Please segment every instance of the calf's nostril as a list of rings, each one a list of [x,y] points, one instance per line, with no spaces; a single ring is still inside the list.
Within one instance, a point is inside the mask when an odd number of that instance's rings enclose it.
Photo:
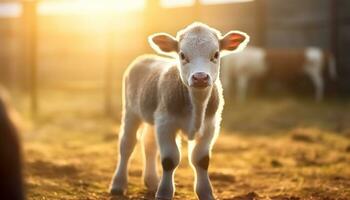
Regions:
[[[195,73],[192,77],[194,81],[208,81],[209,79],[209,75],[205,73],[201,72],[197,72],[199,73]]]
[[[203,79],[203,80],[208,81],[209,79],[209,75],[206,74],[204,78]]]

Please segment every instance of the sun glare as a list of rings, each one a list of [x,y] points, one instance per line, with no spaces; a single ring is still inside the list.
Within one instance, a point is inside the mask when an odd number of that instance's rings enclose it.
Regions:
[[[127,0],[129,1],[121,0],[107,0],[103,1],[99,0],[78,0],[74,1],[62,1],[56,2],[58,1],[52,2],[48,1],[40,3],[38,9],[39,13],[44,15],[61,14],[89,14],[93,13],[100,14],[111,12],[123,13],[131,11],[140,10],[144,7],[144,0]]]
[[[162,6],[163,7],[167,8],[178,7],[183,7],[192,6],[194,4],[195,0],[162,0],[160,1]]]
[[[145,0],[62,0],[60,1],[41,1],[38,5],[38,13],[41,15],[45,15],[86,14],[92,14],[121,13],[126,13],[131,11],[135,11],[142,10],[145,6]],[[21,4],[17,3],[0,3],[0,17],[16,17],[20,16],[22,9]],[[160,0],[161,6],[165,8],[184,7],[193,6],[196,0]],[[213,4],[236,3],[240,3],[247,2],[255,0],[200,0],[199,2],[203,4]]]
[[[201,0],[201,3],[206,4],[220,4],[235,3],[241,3],[255,1],[253,0]]]
[[[0,18],[5,17],[19,17],[22,11],[22,8],[20,4],[14,3],[3,3],[1,4],[0,5]]]
[[[193,6],[195,2],[195,0],[161,0],[161,5],[166,8],[180,7],[184,7]],[[200,3],[205,4],[219,4],[236,3],[241,3],[255,1],[253,0],[199,0]]]

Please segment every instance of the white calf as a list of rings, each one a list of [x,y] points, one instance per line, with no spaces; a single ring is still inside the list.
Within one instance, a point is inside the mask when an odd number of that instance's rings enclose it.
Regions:
[[[228,90],[232,76],[235,76],[237,80],[237,97],[239,102],[244,101],[245,98],[249,80],[259,77],[272,75],[273,76],[293,78],[301,74],[307,74],[313,83],[315,88],[315,97],[317,101],[323,100],[324,80],[322,73],[327,62],[330,75],[332,79],[336,78],[335,60],[332,55],[318,48],[312,47],[299,50],[275,49],[266,49],[254,47],[247,47],[245,50],[239,53],[226,56],[222,59],[223,79],[223,87]]]
[[[231,31],[222,37],[218,31],[200,23],[194,23],[178,33],[176,38],[164,33],[155,34],[149,37],[150,44],[158,53],[170,55],[177,59],[168,59],[156,56],[143,56],[135,60],[129,67],[124,76],[123,103],[123,116],[120,134],[119,159],[116,171],[111,184],[111,194],[123,194],[127,187],[127,167],[129,159],[136,143],[136,132],[142,122],[146,127],[143,136],[145,158],[144,183],[151,190],[157,190],[156,199],[172,199],[175,191],[173,180],[174,172],[180,161],[180,152],[175,140],[178,130],[187,136],[191,143],[190,159],[193,167],[196,172],[196,181],[195,190],[199,199],[207,200],[214,199],[207,170],[209,165],[210,151],[216,137],[219,132],[223,103],[221,83],[219,79],[220,63],[220,54],[226,51],[231,52],[244,48],[249,41],[249,37],[244,33],[236,31]],[[159,148],[163,173],[159,184],[156,169],[157,145]]]

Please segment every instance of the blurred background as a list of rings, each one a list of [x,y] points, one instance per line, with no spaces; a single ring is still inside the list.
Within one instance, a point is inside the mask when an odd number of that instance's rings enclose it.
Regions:
[[[24,94],[30,95],[32,108],[36,113],[40,108],[40,91],[45,90],[55,91],[62,89],[94,89],[100,91],[105,101],[99,103],[105,105],[106,111],[113,113],[117,112],[120,105],[120,85],[122,73],[126,66],[138,55],[152,52],[146,40],[147,36],[155,32],[168,32],[175,35],[177,31],[194,21],[200,21],[216,28],[224,33],[233,29],[245,31],[251,36],[251,45],[264,47],[295,48],[314,46],[330,51],[336,56],[338,76],[337,85],[332,87],[332,94],[337,93],[337,96],[347,96],[350,92],[350,85],[349,81],[350,71],[350,58],[346,55],[349,50],[349,3],[345,0],[309,0],[304,2],[294,1],[264,0],[205,0],[201,1],[189,0],[174,1],[170,0],[136,0],[128,1],[108,0],[104,1],[86,0],[55,0],[40,1],[1,1],[0,8],[0,41],[1,45],[0,60],[0,82],[12,90],[20,91]],[[305,84],[297,89],[301,90],[309,85]]]
[[[349,102],[350,80],[350,1],[346,0],[130,0],[24,0],[20,1],[2,0],[0,4],[0,82],[12,95],[12,103],[22,117],[27,184],[29,197],[33,199],[47,198],[52,199],[99,199],[106,197],[106,189],[116,161],[116,144],[121,112],[121,80],[123,72],[129,63],[138,55],[153,52],[147,42],[147,37],[154,32],[167,32],[173,35],[178,31],[194,21],[203,22],[225,33],[230,30],[240,30],[248,33],[251,37],[250,45],[266,48],[299,48],[314,46],[330,51],[336,57],[338,77],[336,81],[326,80],[326,99],[316,104],[313,98],[313,87],[307,78],[302,76],[292,80],[293,90],[286,92],[282,89],[250,94],[248,101],[238,105],[233,94],[225,96],[226,105],[223,118],[223,138],[227,138],[217,150],[219,163],[233,155],[233,163],[213,164],[214,168],[224,173],[214,173],[214,184],[225,188],[218,195],[227,199],[246,192],[250,195],[278,196],[285,193],[302,197],[334,196],[349,197],[350,172],[344,168],[349,160],[350,144],[350,106]],[[265,180],[244,184],[248,173]],[[127,197],[138,199],[145,194],[135,186],[136,197]],[[268,179],[267,175],[277,168],[278,177]],[[133,170],[133,178],[138,178],[141,174],[138,168]],[[186,191],[191,191],[190,182],[182,184]],[[282,183],[283,187],[271,187],[272,183]],[[190,194],[180,192],[181,197],[191,198]],[[283,180],[283,174],[294,174]],[[74,196],[83,190],[85,196]],[[295,171],[282,169],[295,166]],[[270,146],[271,137],[277,142]],[[99,160],[94,162],[90,159],[97,156]],[[249,171],[261,168],[263,172]],[[186,177],[187,169],[180,176]],[[299,167],[312,166],[305,170]],[[75,177],[75,181],[68,178]]]

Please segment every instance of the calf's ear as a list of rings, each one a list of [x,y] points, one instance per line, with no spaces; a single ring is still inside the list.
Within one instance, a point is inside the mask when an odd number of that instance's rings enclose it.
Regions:
[[[172,36],[168,34],[164,33],[157,33],[150,36],[149,35],[148,41],[150,45],[157,53],[171,56],[178,52],[178,41]]]
[[[221,38],[220,39],[220,50],[226,52],[226,53],[235,52],[239,51],[245,48],[248,43],[250,39],[250,38],[246,33],[238,31],[230,31]]]

